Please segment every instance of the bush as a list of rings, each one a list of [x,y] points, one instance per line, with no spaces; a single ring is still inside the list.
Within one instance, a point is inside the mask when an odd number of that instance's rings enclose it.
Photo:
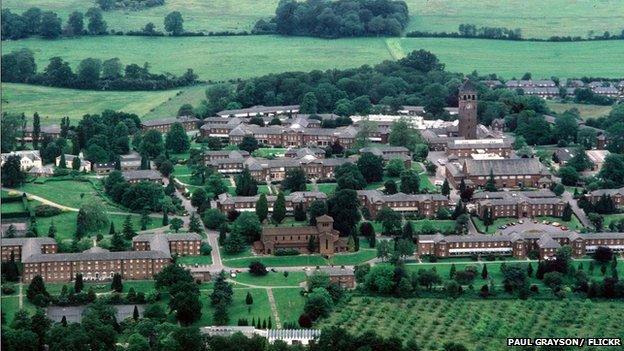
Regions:
[[[2,288],[1,290],[3,295],[11,295],[15,293],[15,289],[11,286],[2,286]]]
[[[44,205],[39,205],[35,207],[35,216],[40,217],[50,217],[61,214],[62,210],[56,207],[55,207],[48,205],[42,204]]]
[[[249,266],[249,273],[255,276],[264,276],[268,274],[268,270],[267,270],[265,265],[258,261],[252,261]]]
[[[298,250],[294,249],[276,249],[274,253],[275,256],[293,256],[300,255],[300,253]]]
[[[206,256],[211,255],[212,248],[208,243],[204,242],[203,242],[200,247],[200,254]]]

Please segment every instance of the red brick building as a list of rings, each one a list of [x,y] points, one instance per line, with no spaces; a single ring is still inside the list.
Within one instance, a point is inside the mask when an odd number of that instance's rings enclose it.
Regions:
[[[171,255],[186,256],[195,256],[200,255],[201,237],[194,233],[185,233],[181,234],[170,234],[166,235],[158,234],[143,234],[133,237],[132,242],[134,251],[147,251],[154,250],[166,252],[170,252]]]
[[[58,248],[56,241],[53,238],[43,237],[30,238],[25,237],[21,238],[2,238],[1,243],[1,256],[2,262],[9,262],[12,252],[13,254],[15,262],[21,262],[23,257],[27,257],[36,254],[52,254],[57,252]]]
[[[561,198],[556,196],[552,191],[545,189],[534,191],[521,191],[481,192],[473,194],[472,200],[476,205],[477,215],[482,219],[487,209],[494,219],[504,217],[527,218],[532,218],[538,216],[543,216],[562,217],[566,203]]]
[[[552,184],[551,175],[546,168],[542,166],[538,159],[534,158],[519,158],[517,159],[488,159],[484,160],[464,159],[454,162],[448,162],[446,165],[446,178],[453,187],[458,188],[463,179],[466,186],[475,188],[484,187],[493,173],[496,188],[511,188],[522,187],[545,188]]]
[[[200,120],[194,117],[190,116],[182,116],[176,117],[162,119],[141,121],[141,129],[145,131],[148,130],[157,130],[163,133],[168,133],[171,127],[174,123],[180,123],[184,128],[187,132],[192,131],[198,129]]]
[[[347,245],[348,239],[340,236],[338,231],[333,229],[333,218],[324,215],[316,218],[317,226],[281,227],[263,227],[261,240],[254,243],[254,248],[259,252],[266,254],[274,254],[278,250],[294,249],[302,253],[309,253],[310,242],[314,243],[315,252],[318,252],[323,255],[330,256],[338,252],[346,252],[348,249]]]
[[[219,195],[217,202],[217,208],[224,213],[234,210],[241,212],[251,211],[255,211],[256,207],[256,203],[260,197],[260,195],[252,196],[232,196],[226,193]],[[324,201],[327,199],[327,195],[322,192],[304,192],[293,192],[285,196],[286,208],[287,212],[292,212],[297,205],[301,204],[305,210],[314,201],[319,200]],[[275,195],[266,195],[269,212],[273,212],[273,206],[277,198]]]
[[[457,139],[449,141],[446,149],[447,155],[459,158],[468,158],[475,154],[491,154],[506,158],[510,157],[512,155],[513,149],[511,144],[508,139]]]
[[[478,105],[476,88],[472,82],[468,79],[466,79],[459,89],[458,101],[459,107],[458,111],[459,119],[459,123],[458,130],[459,136],[465,139],[477,139],[477,103]]]
[[[354,270],[353,268],[348,268],[344,266],[338,267],[331,266],[329,267],[319,267],[314,270],[307,271],[306,274],[309,276],[315,273],[319,272],[323,274],[327,274],[330,278],[330,282],[338,285],[345,289],[354,289],[356,285]]]
[[[133,171],[126,171],[122,172],[123,177],[127,182],[131,184],[135,184],[144,181],[158,183],[162,184],[162,175],[158,171],[152,170],[135,170]]]
[[[431,218],[435,217],[439,208],[449,208],[449,198],[440,194],[411,194],[399,193],[387,195],[377,190],[358,190],[357,193],[361,204],[368,209],[372,217],[376,217],[378,212],[384,207],[388,207],[398,212],[405,214],[409,214],[420,215]]]
[[[624,208],[624,187],[617,189],[599,189],[591,192],[585,195],[590,202],[595,205],[599,201],[602,196],[609,196],[617,208]]]

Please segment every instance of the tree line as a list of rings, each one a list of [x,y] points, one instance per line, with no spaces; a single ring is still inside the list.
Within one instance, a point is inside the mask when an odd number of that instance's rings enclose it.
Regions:
[[[135,64],[129,64],[124,66],[118,58],[112,58],[104,61],[93,58],[86,58],[81,61],[74,72],[68,62],[59,57],[52,57],[42,72],[38,72],[33,52],[27,49],[23,49],[2,55],[1,66],[2,82],[24,83],[56,87],[95,90],[136,91],[163,90],[196,84],[198,76],[189,68],[183,75],[177,76],[170,73],[160,74],[151,73],[147,62],[142,66]]]
[[[398,36],[407,26],[409,19],[408,7],[404,1],[394,0],[354,0],[320,1],[308,0],[304,2],[298,2],[294,0],[280,1],[275,13],[275,16],[268,21],[261,19],[254,25],[253,33],[275,33],[283,35],[289,35],[310,36],[326,38],[352,37],[385,35]]]
[[[125,9],[136,10],[146,9],[152,7],[161,6],[165,4],[165,0],[95,0],[98,7],[104,11],[115,10],[121,10]]]
[[[590,34],[584,38],[580,36],[552,36],[546,39],[538,38],[526,38],[522,37],[521,29],[517,28],[513,29],[504,27],[494,27],[484,26],[478,27],[473,24],[460,24],[457,31],[453,32],[439,32],[413,31],[406,33],[406,37],[413,37],[417,38],[421,37],[446,38],[466,38],[489,39],[501,40],[524,41],[547,42],[570,42],[585,41],[608,40],[620,40],[624,39],[624,29],[619,33],[611,33],[607,31],[599,35]]]

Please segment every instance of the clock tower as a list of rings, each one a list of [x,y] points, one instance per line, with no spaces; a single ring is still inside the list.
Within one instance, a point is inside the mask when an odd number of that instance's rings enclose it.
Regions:
[[[458,101],[459,107],[459,124],[458,128],[459,136],[468,139],[477,139],[476,131],[477,129],[477,93],[474,84],[468,79],[466,79],[459,89]]]

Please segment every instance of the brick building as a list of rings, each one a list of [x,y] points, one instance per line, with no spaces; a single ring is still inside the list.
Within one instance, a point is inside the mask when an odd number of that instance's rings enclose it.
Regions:
[[[419,235],[417,249],[419,255],[431,255],[439,257],[450,257],[480,255],[480,256],[493,255],[512,256],[519,259],[527,258],[530,252],[536,252],[541,260],[552,257],[558,248],[564,245],[571,245],[573,257],[580,257],[595,252],[598,246],[606,246],[617,252],[624,252],[624,233],[603,233],[581,234],[571,231],[559,231],[550,232],[542,231],[534,231],[497,235],[488,235],[480,234],[444,236],[440,234],[432,235]]]
[[[171,262],[172,255],[199,255],[199,247],[202,239],[196,234],[155,234],[151,235],[139,235],[133,239],[133,251],[111,252],[99,247],[94,247],[79,253],[56,253],[56,242],[50,238],[37,238],[3,239],[2,244],[3,259],[6,254],[10,255],[10,250],[19,250],[19,256],[24,267],[22,277],[23,281],[30,281],[34,276],[39,275],[46,281],[53,282],[71,281],[79,273],[83,274],[83,279],[99,281],[111,279],[115,273],[120,273],[123,279],[151,279]]]
[[[420,215],[431,218],[435,217],[439,208],[449,208],[449,198],[440,194],[411,194],[399,193],[387,195],[377,190],[357,190],[358,197],[362,205],[368,209],[372,217],[376,217],[378,212],[384,207],[388,207],[398,212],[405,214],[409,214]]]
[[[178,117],[174,117],[154,120],[147,120],[141,122],[141,129],[145,131],[148,130],[156,130],[162,133],[168,133],[171,127],[174,123],[180,123],[184,128],[187,132],[197,130],[199,125],[200,120],[194,117],[190,116],[182,116]]]
[[[609,196],[612,200],[616,207],[620,208],[624,208],[624,187],[617,189],[599,189],[591,192],[585,195],[590,202],[595,205],[599,201],[602,196]]]
[[[471,157],[476,154],[487,154],[496,155],[505,158],[507,158],[511,156],[513,152],[513,148],[509,139],[496,138],[494,139],[457,139],[448,141],[446,149],[447,155],[459,158],[466,158]]]
[[[329,276],[330,282],[338,285],[345,289],[354,289],[356,285],[354,269],[352,268],[348,268],[344,266],[340,267],[331,266],[329,267],[318,267],[314,270],[310,270],[305,273],[310,276],[317,272],[325,273]]]
[[[229,132],[229,144],[240,144],[245,136],[252,136],[257,139],[260,143],[271,146],[290,147],[295,147],[318,146],[324,147],[329,146],[337,142],[343,147],[348,148],[352,146],[358,131],[356,127],[350,126],[334,128],[298,128],[278,126],[272,126],[262,127],[252,124],[240,124]]]
[[[293,249],[303,253],[310,253],[309,248],[312,241],[316,252],[326,256],[331,256],[338,252],[346,252],[348,249],[347,245],[348,239],[344,237],[340,237],[338,231],[333,228],[333,218],[325,215],[316,218],[317,226],[281,227],[263,227],[261,236],[261,240],[254,243],[255,250],[264,254],[273,254],[278,250],[284,250]]]
[[[273,106],[269,106],[257,105],[252,107],[240,109],[224,110],[217,112],[217,115],[221,117],[245,117],[266,116],[270,116],[292,114],[299,112],[299,105]]]
[[[478,105],[476,88],[474,85],[469,79],[466,79],[459,89],[458,101],[459,107],[458,111],[459,119],[458,131],[459,135],[465,139],[477,139],[477,103]]]
[[[549,186],[552,182],[550,173],[541,164],[537,158],[520,158],[516,159],[507,159],[481,160],[465,159],[455,162],[448,162],[446,165],[446,178],[453,187],[458,188],[463,179],[466,186],[476,188],[485,186],[491,174],[494,175],[495,184],[497,188],[507,188],[524,187],[545,188]]]
[[[534,191],[519,191],[509,192],[505,191],[497,192],[483,192],[475,193],[472,198],[476,205],[477,215],[482,219],[487,208],[493,219],[504,217],[526,218],[530,218],[538,216],[545,216],[562,217],[566,203],[561,198],[556,196],[552,191],[545,189]]]
[[[241,212],[251,211],[255,211],[256,207],[256,203],[260,197],[260,195],[252,196],[232,196],[226,193],[219,195],[217,202],[217,208],[224,213],[233,210]],[[293,192],[285,196],[286,208],[287,212],[292,212],[297,205],[301,204],[305,210],[314,201],[318,200],[325,201],[327,197],[326,193],[309,191],[300,192]],[[277,198],[275,195],[266,195],[269,212],[273,212],[273,206]]]
[[[404,163],[407,168],[411,168],[411,164],[412,156],[410,150],[403,146],[375,145],[376,146],[366,147],[359,150],[360,154],[368,153],[372,153],[374,155],[382,157],[383,161],[387,162],[393,159],[401,159]]]

